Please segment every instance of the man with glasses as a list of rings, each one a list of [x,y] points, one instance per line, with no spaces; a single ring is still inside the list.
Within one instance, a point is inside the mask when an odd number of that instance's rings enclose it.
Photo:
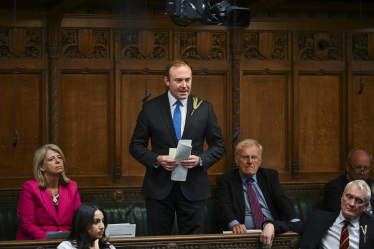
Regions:
[[[341,197],[343,193],[344,189],[348,182],[356,180],[364,180],[369,186],[371,190],[374,188],[374,181],[368,178],[370,174],[372,167],[372,157],[367,151],[352,149],[348,154],[347,159],[345,163],[346,173],[327,183],[324,188],[324,208],[326,211],[330,211],[338,213],[341,209]],[[370,199],[369,205],[366,210],[369,214],[373,216],[373,204],[374,206],[373,195]]]
[[[252,139],[245,139],[237,144],[235,148],[235,160],[240,169],[234,169],[216,178],[217,185],[217,189],[216,193],[218,202],[218,217],[220,224],[220,229],[225,231],[228,230],[234,233],[245,233],[249,230],[254,229],[261,229],[261,222],[283,219],[290,221],[299,221],[299,217],[292,204],[285,194],[279,182],[277,170],[260,168],[262,157],[262,146],[256,141]]]

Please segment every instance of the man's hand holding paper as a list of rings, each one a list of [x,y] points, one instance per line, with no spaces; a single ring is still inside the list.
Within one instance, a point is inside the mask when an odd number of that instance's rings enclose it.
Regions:
[[[188,169],[194,168],[194,167],[198,165],[200,158],[198,156],[192,155],[191,155],[188,160],[182,160],[180,161],[180,165]]]

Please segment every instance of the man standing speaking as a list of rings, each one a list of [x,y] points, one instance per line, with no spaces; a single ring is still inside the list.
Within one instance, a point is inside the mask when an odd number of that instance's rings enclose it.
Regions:
[[[176,60],[166,65],[164,81],[169,88],[167,92],[151,100],[144,103],[138,118],[129,149],[131,155],[146,167],[146,171],[141,192],[146,198],[148,235],[152,236],[159,235],[170,235],[174,221],[175,211],[177,214],[179,234],[202,234],[204,230],[204,214],[205,200],[211,196],[207,170],[225,155],[225,142],[211,103],[200,99],[191,95],[192,79],[192,69],[188,62],[180,60]],[[178,166],[178,162],[169,158],[169,148],[176,148],[180,139],[192,140],[192,147],[191,156],[186,160],[180,161],[180,165],[188,169],[186,181],[171,181],[171,173]],[[203,151],[205,138],[209,147],[207,151]],[[149,137],[151,141],[151,150],[147,150]]]

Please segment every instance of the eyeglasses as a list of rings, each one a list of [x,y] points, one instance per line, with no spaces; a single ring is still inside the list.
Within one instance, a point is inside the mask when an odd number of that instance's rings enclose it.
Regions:
[[[251,161],[256,161],[260,158],[259,157],[255,155],[247,156],[241,156],[240,154],[240,158],[246,161],[249,161],[247,160],[251,159]]]
[[[371,168],[361,167],[357,167],[355,168],[350,164],[351,163],[347,161],[347,162],[354,171],[356,173],[361,173],[361,171],[365,171],[363,172],[367,173],[371,171]]]

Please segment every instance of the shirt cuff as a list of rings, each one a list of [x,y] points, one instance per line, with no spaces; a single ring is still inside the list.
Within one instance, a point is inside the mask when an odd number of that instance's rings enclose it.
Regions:
[[[240,223],[236,220],[231,221],[228,225],[229,231],[232,231],[232,227],[237,224],[238,224]]]
[[[161,165],[153,165],[154,168],[157,168]]]
[[[297,222],[301,220],[297,218],[296,218],[293,219],[289,222]]]

